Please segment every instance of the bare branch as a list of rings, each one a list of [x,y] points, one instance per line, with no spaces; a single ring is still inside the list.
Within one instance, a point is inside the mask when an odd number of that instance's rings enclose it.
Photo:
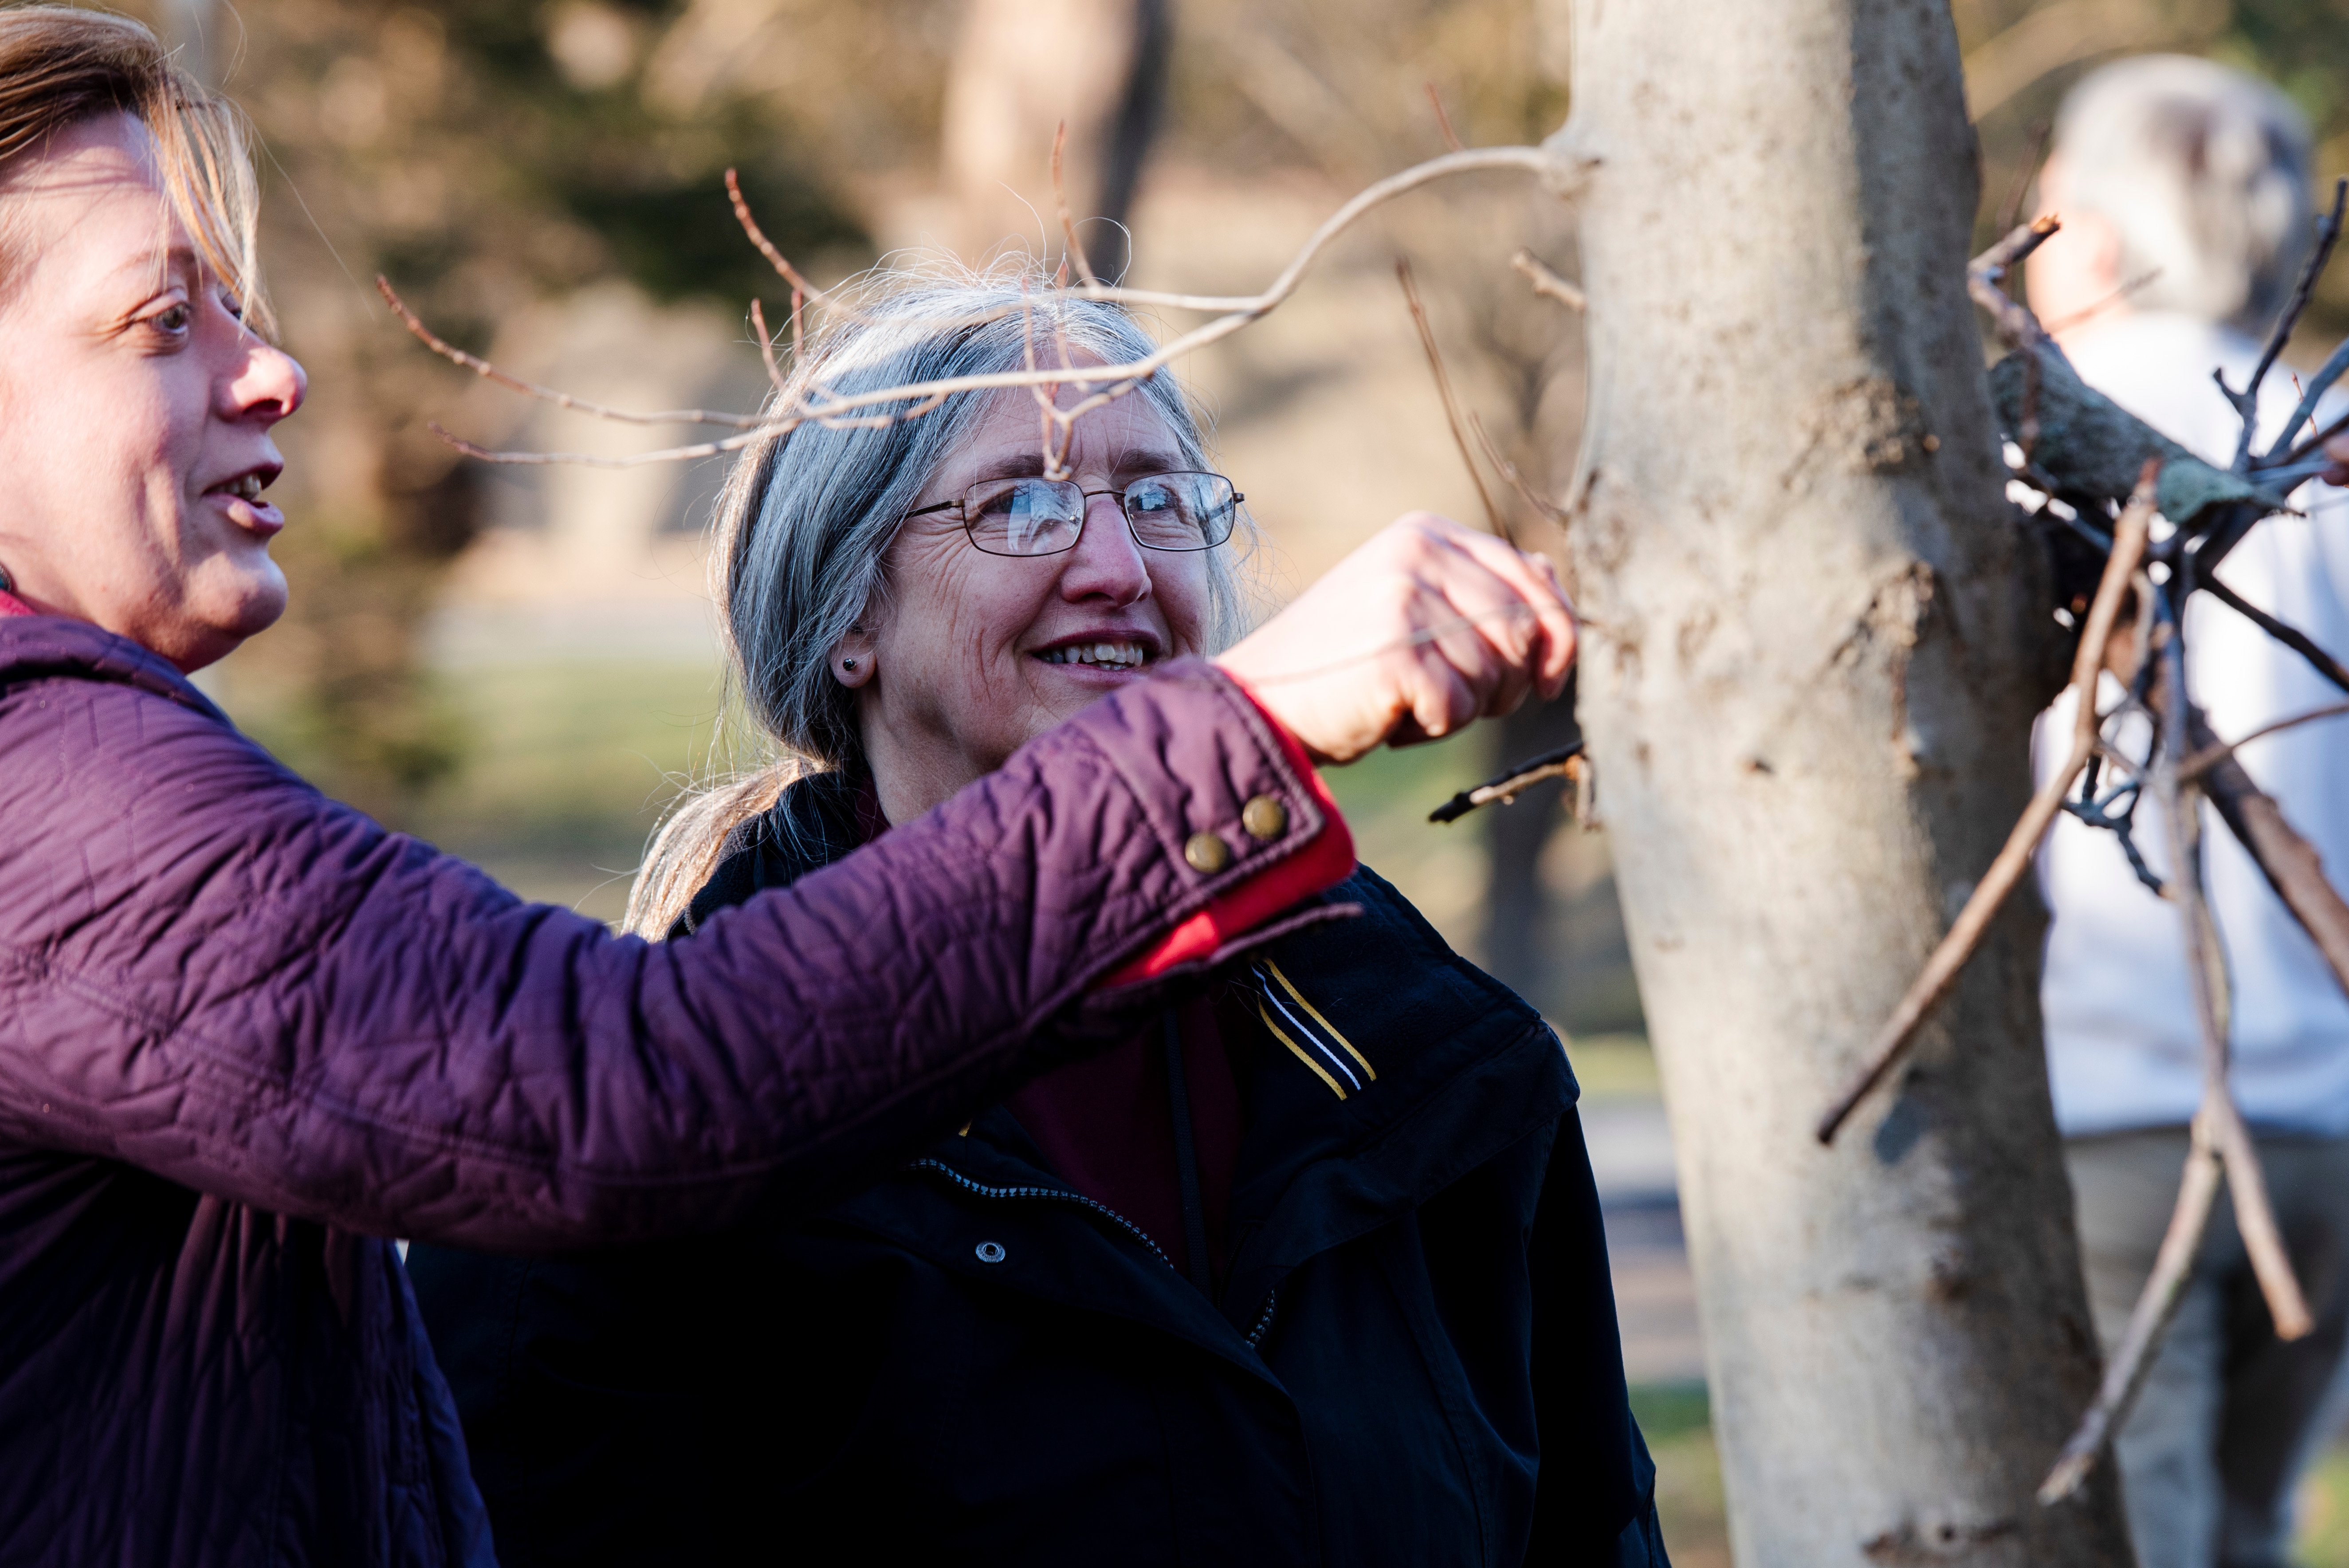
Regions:
[[[740,190],[737,170],[730,168],[725,171],[724,180],[734,213],[748,237],[778,274],[798,292],[823,307],[853,319],[860,318],[855,311],[834,300],[832,296],[807,280],[781,253],[756,222]]]
[[[2045,339],[2046,334],[2033,313],[2002,288],[2005,275],[2061,228],[2060,220],[2051,213],[2018,227],[1968,265],[1968,289],[1974,301],[1990,315],[2002,337],[2016,349],[2031,348]]]
[[[1551,297],[1578,313],[1587,310],[1587,296],[1583,290],[1563,277],[1545,264],[1528,249],[1520,248],[1512,258],[1512,265],[1530,279],[1536,294]]]
[[[1449,824],[1478,807],[1495,801],[1512,805],[1516,795],[1537,784],[1554,777],[1569,777],[1579,783],[1588,765],[1584,753],[1584,742],[1579,737],[1567,745],[1514,764],[1486,782],[1458,794],[1429,814],[1430,824]]]
[[[2057,337],[2073,327],[2086,322],[2147,286],[2161,276],[2160,269],[2155,267],[2118,286],[2094,302],[2052,323],[2042,324],[2044,329],[2050,337]]]
[[[1454,129],[1435,84],[1431,80],[1424,84],[1427,96],[1432,106],[1444,143],[1450,151],[1456,152],[1464,150],[1463,144]]]
[[[2243,390],[2239,393],[2227,387],[2223,372],[2213,370],[2214,379],[2242,422],[2232,468],[2239,472],[2250,468],[2251,448],[2256,433],[2259,393],[2265,377],[2278,358],[2310,302],[2316,283],[2341,235],[2345,207],[2349,207],[2349,176],[2337,180],[2333,206],[2319,226],[2314,245],[2301,271],[2292,296],[2278,319]],[[2332,376],[2323,374],[2303,392],[2300,407],[2287,422],[2274,450],[2281,450],[2314,408],[2314,401],[2341,372],[2328,363]]]
[[[787,431],[803,421],[795,419],[781,421],[717,441],[617,456],[569,452],[528,451],[502,451],[485,448],[456,435],[435,422],[427,427],[435,437],[467,456],[483,462],[509,465],[541,465],[562,464],[616,469],[641,466],[657,462],[688,461],[719,455],[748,447],[769,434]]]
[[[2349,691],[2349,669],[2302,632],[2250,603],[2213,575],[2203,575],[2195,586],[2252,621],[2271,637],[2294,650],[2329,680],[2344,691]]]
[[[1429,365],[1454,440],[1476,491],[1493,532],[1515,546],[1516,543],[1514,534],[1495,506],[1469,445],[1461,410],[1421,300],[1407,260],[1397,258],[1396,273]]]
[[[764,426],[763,418],[691,409],[640,412],[616,410],[523,379],[497,368],[492,363],[452,346],[430,331],[400,297],[381,274],[376,279],[379,293],[412,335],[438,355],[502,386],[570,410],[619,422],[644,425],[703,423],[746,429]]]
[[[1375,207],[1433,181],[1465,172],[1515,170],[1545,175],[1563,189],[1568,172],[1554,157],[1533,146],[1471,149],[1430,160],[1377,182],[1356,194],[1323,222],[1263,294],[1239,298],[1167,296],[1102,286],[1054,292],[1075,297],[1131,303],[1180,304],[1194,308],[1226,308],[1226,313],[1131,363],[1087,368],[1081,380],[1106,388],[1064,412],[1071,419],[1127,393],[1168,364],[1242,329],[1270,312],[1294,293],[1307,269],[1330,242]],[[930,411],[953,394],[1068,383],[1074,379],[1066,369],[1037,368],[892,386],[852,394],[834,394],[822,388],[797,407],[771,416],[710,416],[710,422],[731,424],[750,432],[746,438],[612,459],[564,453],[495,452],[443,434],[459,450],[487,461],[535,463],[563,462],[616,467],[699,457],[737,449],[763,435],[811,420],[836,428],[857,424],[874,426]],[[730,170],[727,184],[738,220],[753,243],[803,298],[854,320],[863,317],[801,275],[757,227]],[[461,356],[462,362],[523,391],[591,412],[596,406],[519,381]],[[436,351],[459,356],[414,324],[411,327]],[[905,411],[854,415],[893,404],[910,405]],[[674,416],[613,416],[654,423]]]
[[[788,396],[788,388],[774,354],[772,337],[766,324],[761,302],[754,298],[750,306],[751,321],[757,335],[761,360],[774,390],[780,395]],[[798,319],[794,309],[794,327]]]
[[[2338,703],[2273,721],[2256,728],[2236,740],[2205,747],[2192,753],[2180,767],[2180,779],[2185,782],[2193,782],[2243,746],[2270,734],[2323,719],[2349,714],[2349,703]]]
[[[1056,130],[1050,161],[1051,179],[1066,247],[1064,258],[1072,257],[1083,283],[1090,288],[1099,288],[1100,282],[1079,239],[1065,192],[1063,179],[1063,153],[1068,124],[1064,118]]]
[[[2095,694],[2106,646],[2148,535],[2161,465],[2158,460],[2147,462],[2136,492],[2116,525],[2114,545],[2086,618],[2074,664],[2072,685],[2078,705],[2072,750],[2066,763],[2033,797],[1949,930],[1868,1047],[1865,1063],[1816,1126],[1816,1137],[1828,1145],[1862,1099],[1890,1073],[1931,1011],[1947,992],[1986,933],[1992,917],[2027,871],[2032,856],[2095,748],[2099,729]]]
[[[1535,490],[1514,463],[1500,453],[1483,426],[1480,416],[1472,410],[1468,416],[1469,424],[1487,459],[1537,514],[1546,517],[1560,528],[1568,526],[1571,518],[1567,512]]]
[[[2228,1073],[2230,1002],[2224,957],[2204,894],[2200,820],[2196,792],[2179,782],[2190,721],[2182,638],[2173,635],[2162,649],[2157,711],[2160,730],[2149,781],[2169,826],[2173,864],[2171,882],[2178,892],[2189,973],[2203,1044],[2205,1085],[2201,1112],[2224,1163],[2240,1236],[2280,1338],[2289,1340],[2305,1335],[2314,1325],[2281,1238],[2254,1145],[2231,1098]],[[2165,600],[2156,597],[2153,607],[2172,626]]]
[[[2325,875],[2320,855],[2291,826],[2271,797],[2262,792],[2231,755],[2222,755],[2209,766],[2199,785],[2222,819],[2322,953],[2345,992],[2349,990],[2349,906]],[[2225,752],[2198,710],[2189,714],[2189,737],[2199,754],[2213,751]]]
[[[2208,1133],[2206,1117],[2198,1115],[2176,1204],[2147,1283],[2138,1299],[2122,1339],[2106,1366],[2098,1394],[2037,1491],[2038,1502],[2050,1506],[2069,1497],[2085,1480],[2114,1428],[2125,1421],[2152,1363],[2152,1355],[2178,1304],[2217,1193],[2221,1162]]]
[[[2025,155],[2019,167],[1997,225],[2002,231],[2012,231],[2019,223],[2021,211],[2032,182],[2043,165],[2052,140],[2053,120],[2041,119],[2033,126],[2027,142]]]

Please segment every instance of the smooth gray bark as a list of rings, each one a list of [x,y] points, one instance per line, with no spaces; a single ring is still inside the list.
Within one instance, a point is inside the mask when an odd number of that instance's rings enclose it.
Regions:
[[[1895,1087],[1868,1102],[1831,1150],[1810,1131],[2028,798],[2028,726],[2045,696],[2038,565],[2008,505],[1963,269],[1979,177],[1949,14],[1934,0],[1577,0],[1571,119],[1551,145],[1578,164],[1583,281],[1589,293],[1590,403],[1569,533],[1588,624],[1580,697],[1674,1128],[1737,1558],[1747,1568],[1899,1563],[2126,1564],[2130,1559],[2108,1467],[2081,1501],[2042,1510],[2032,1492],[2094,1392],[2096,1363],[2040,1044],[2036,905],[2011,905]]]

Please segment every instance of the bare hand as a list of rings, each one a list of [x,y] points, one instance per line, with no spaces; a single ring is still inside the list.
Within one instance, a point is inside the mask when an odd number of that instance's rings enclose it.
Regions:
[[[1534,689],[1553,699],[1562,688],[1578,647],[1574,614],[1547,561],[1430,513],[1404,515],[1345,558],[1279,614],[1217,659],[1321,763],[1349,763],[1381,744],[1405,745],[1441,737],[1483,717],[1508,713]]]

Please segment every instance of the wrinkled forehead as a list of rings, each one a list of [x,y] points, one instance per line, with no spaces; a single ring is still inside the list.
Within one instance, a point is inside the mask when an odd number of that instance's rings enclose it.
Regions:
[[[116,110],[75,123],[43,145],[0,166],[0,281],[11,292],[47,260],[70,261],[78,282],[94,284],[121,270],[161,275],[173,254],[191,254],[161,179],[154,141],[142,121]]]
[[[996,392],[945,466],[962,483],[1043,472],[1048,440],[1055,452],[1065,451],[1066,466],[1086,474],[1131,474],[1185,468],[1195,465],[1181,434],[1151,399],[1137,388],[1075,414],[1071,426],[1064,427],[1046,414],[1035,391],[1021,387]],[[1118,383],[1072,381],[1042,388],[1059,410],[1072,412]]]

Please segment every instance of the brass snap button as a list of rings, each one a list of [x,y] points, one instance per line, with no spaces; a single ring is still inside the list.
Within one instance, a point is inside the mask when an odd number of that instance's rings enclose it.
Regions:
[[[1288,825],[1288,815],[1283,805],[1270,794],[1261,794],[1247,800],[1241,815],[1242,826],[1251,836],[1260,841],[1268,841],[1281,836]]]
[[[1220,872],[1229,865],[1231,855],[1228,846],[1216,835],[1206,831],[1191,835],[1184,847],[1184,858],[1192,868],[1203,874],[1211,875]]]
[[[986,1241],[977,1244],[976,1256],[982,1262],[992,1264],[1003,1262],[1007,1256],[1006,1249],[999,1242],[992,1241]]]

